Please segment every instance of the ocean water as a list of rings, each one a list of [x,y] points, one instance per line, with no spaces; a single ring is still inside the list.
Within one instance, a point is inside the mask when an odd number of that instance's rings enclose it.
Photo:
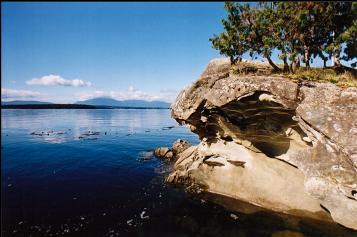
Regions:
[[[187,194],[180,188],[165,184],[164,179],[173,165],[152,156],[152,150],[161,146],[170,146],[179,138],[185,139],[194,144],[198,143],[198,137],[185,127],[180,126],[170,117],[170,110],[122,110],[118,109],[78,110],[1,110],[1,158],[2,236],[352,236],[356,233],[333,224],[326,231],[308,222],[290,225],[293,221],[286,221],[284,217],[262,212],[257,214],[231,213],[208,197],[200,197]]]

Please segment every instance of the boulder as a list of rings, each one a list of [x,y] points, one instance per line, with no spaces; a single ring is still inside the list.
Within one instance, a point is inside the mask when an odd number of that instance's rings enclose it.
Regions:
[[[174,156],[172,151],[167,147],[161,147],[156,149],[155,148],[154,155],[159,158],[164,158],[169,160],[173,158],[173,156]]]
[[[216,59],[211,61],[199,79],[189,87],[180,92],[171,109],[172,117],[180,124],[185,125],[200,137],[201,142],[196,146],[188,146],[184,149],[173,148],[178,157],[173,171],[167,179],[168,182],[183,184],[189,189],[219,194],[278,212],[326,221],[333,221],[350,228],[357,230],[357,87],[341,88],[331,83],[293,80],[279,76],[237,75],[232,72],[229,61],[225,59]]]
[[[173,153],[176,154],[182,153],[182,152],[191,146],[192,146],[192,144],[185,140],[179,139],[173,144],[172,149]]]

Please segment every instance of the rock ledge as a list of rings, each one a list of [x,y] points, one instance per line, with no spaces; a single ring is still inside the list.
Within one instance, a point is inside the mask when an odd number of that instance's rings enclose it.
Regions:
[[[188,187],[196,187],[207,192],[220,194],[276,211],[294,215],[337,222],[349,228],[357,229],[357,87],[341,88],[329,83],[309,82],[270,76],[241,76],[232,74],[229,61],[225,59],[216,59],[211,61],[199,79],[191,86],[182,91],[172,105],[172,117],[180,123],[186,125],[199,136],[201,143],[178,151],[174,170],[167,179],[168,182],[184,184]]]

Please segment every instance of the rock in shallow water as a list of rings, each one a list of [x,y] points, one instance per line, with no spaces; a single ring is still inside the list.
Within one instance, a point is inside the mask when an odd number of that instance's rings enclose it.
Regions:
[[[201,143],[196,146],[188,146],[183,150],[177,149],[175,168],[171,175],[167,178],[167,182],[182,183],[189,187],[195,186],[189,190],[202,190],[212,193],[222,194],[279,212],[329,221],[333,220],[349,228],[357,229],[357,199],[355,194],[357,189],[357,88],[340,88],[330,83],[294,81],[282,77],[264,76],[240,76],[230,73],[229,61],[223,60],[213,60],[197,82],[181,92],[172,106],[172,116],[181,124],[185,124],[200,137]]]
[[[176,159],[177,156],[176,155],[183,152],[185,150],[191,146],[192,146],[190,143],[184,140],[180,139],[179,139],[173,144],[172,149],[171,149],[167,147],[162,147],[155,149],[154,153],[156,157],[163,158],[170,160]]]
[[[169,159],[169,160],[173,158],[173,152],[167,147],[162,147],[155,149],[154,153],[156,157],[162,158]]]
[[[187,141],[180,139],[179,139],[173,144],[172,148],[172,152],[173,150],[174,154],[178,154],[183,152],[185,150],[191,146],[193,145]]]

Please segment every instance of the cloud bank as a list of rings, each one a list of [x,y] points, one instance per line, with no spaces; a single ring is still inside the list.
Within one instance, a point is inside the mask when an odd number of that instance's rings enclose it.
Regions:
[[[62,86],[83,87],[91,86],[92,85],[91,82],[86,82],[82,80],[78,79],[69,80],[62,77],[58,75],[54,75],[50,74],[39,78],[34,78],[25,82],[28,85],[34,85],[53,86],[57,86],[55,85]]]
[[[152,94],[144,92],[131,86],[125,91],[106,91],[98,90],[93,92],[89,92],[77,93],[75,95],[80,101],[100,97],[109,97],[118,100],[145,100],[149,101],[158,100],[162,101],[171,102],[175,99],[177,95],[177,91],[175,90],[160,90],[159,93]]]
[[[37,98],[41,97],[46,95],[46,94],[34,91],[24,90],[19,90],[11,89],[1,88],[1,99],[5,101],[6,100],[22,99]]]

